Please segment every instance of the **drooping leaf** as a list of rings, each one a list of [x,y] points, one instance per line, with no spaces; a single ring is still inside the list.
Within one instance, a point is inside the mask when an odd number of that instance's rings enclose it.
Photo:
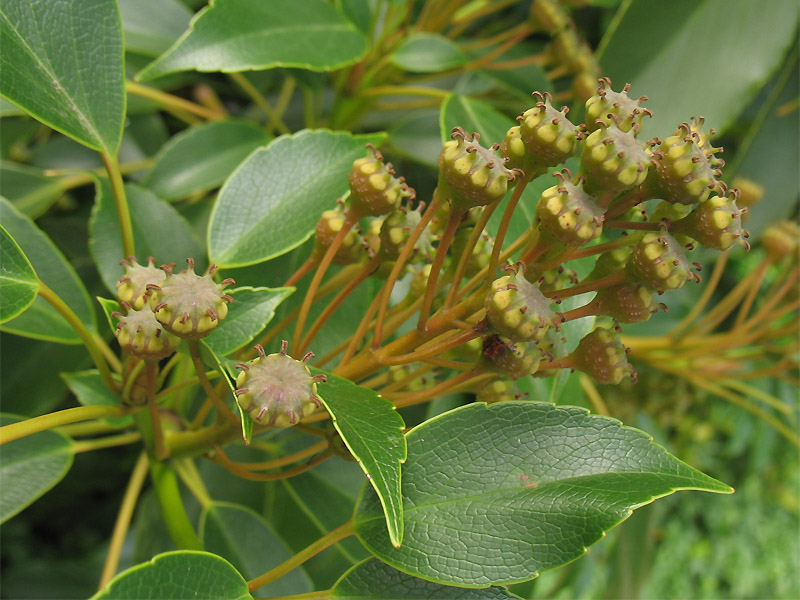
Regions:
[[[183,199],[190,195],[210,190],[221,185],[234,169],[255,149],[268,143],[271,138],[266,132],[248,123],[232,121],[206,123],[186,130],[172,138],[161,150],[155,158],[155,164],[143,183],[160,197],[169,200]]]
[[[136,52],[143,55],[155,57],[167,50],[183,33],[187,28],[192,17],[192,13],[180,0],[117,0],[121,18],[126,50]]]
[[[645,106],[655,112],[652,120],[644,120],[644,134],[665,138],[691,116],[703,115],[708,125],[720,131],[726,130],[780,63],[784,54],[795,41],[800,6],[792,0],[773,0],[766,9],[765,5],[747,0],[677,0],[667,3],[654,3],[643,0],[634,0],[628,7],[599,59],[605,74],[611,77],[617,90],[630,81],[632,96],[648,95]]]
[[[61,377],[78,400],[82,406],[103,405],[115,406],[120,404],[120,398],[112,393],[104,382],[96,368],[84,371],[69,373],[61,373]],[[133,422],[133,416],[105,419],[110,425],[121,427]]]
[[[381,398],[378,393],[326,372],[327,382],[318,386],[318,395],[333,418],[334,425],[348,449],[358,462],[379,498],[389,536],[384,535],[385,541],[391,545],[399,546],[403,540],[403,504],[401,494],[401,465],[406,459],[406,445],[402,431],[404,424],[402,417],[397,413],[391,402]],[[314,374],[323,372],[312,368]]]
[[[391,56],[391,60],[396,66],[409,72],[430,73],[443,71],[461,66],[469,60],[467,56],[463,54],[456,44],[442,35],[426,33],[410,35]]]
[[[225,182],[214,208],[208,228],[208,244],[211,261],[226,267],[244,266],[264,261],[289,251],[308,239],[322,211],[335,205],[335,199],[347,191],[347,176],[355,159],[363,155],[365,143],[379,144],[385,136],[379,134],[355,136],[348,133],[317,130],[282,136],[249,156]]]
[[[96,317],[87,292],[82,282],[71,265],[46,234],[4,198],[0,198],[0,222],[13,237],[30,261],[39,279],[54,291],[90,330],[97,330]],[[37,297],[33,304],[26,312],[3,324],[1,329],[19,335],[69,344],[80,344],[81,340],[64,318],[43,298]]]
[[[507,402],[488,406],[477,402],[428,420],[408,433],[408,461],[402,471],[405,531],[402,548],[394,548],[384,536],[381,505],[368,488],[357,515],[356,533],[377,557],[398,569],[435,582],[477,588],[522,581],[536,577],[540,570],[553,568],[577,559],[609,529],[627,518],[633,509],[678,490],[689,489],[726,493],[732,489],[675,459],[643,432],[622,426],[617,420],[589,415],[584,409],[529,402]]]
[[[49,0],[5,0],[0,7],[0,36],[3,40],[3,51],[0,55],[0,87],[3,95],[42,122],[92,148],[114,154],[121,141],[125,110],[124,69],[121,22],[115,3],[104,0],[84,0],[80,2],[53,2]]]
[[[508,129],[514,125],[514,121],[487,103],[465,96],[457,94],[452,94],[442,103],[440,118],[442,142],[446,142],[451,139],[452,128],[459,126],[469,133],[478,132],[481,137],[480,141],[484,146],[488,147],[495,143],[500,143],[505,136]]]
[[[33,219],[43,215],[64,193],[65,189],[62,177],[46,177],[40,169],[7,161],[3,161],[0,165],[0,193],[15,205],[19,211]]]
[[[73,461],[72,442],[67,436],[51,430],[38,433],[10,442],[2,446],[2,460],[0,464],[0,523],[4,522],[24,509],[53,487],[65,476]],[[0,417],[0,427],[21,421],[23,418],[2,413]]]
[[[226,560],[216,555],[206,552],[184,550],[159,554],[150,561],[128,569],[111,580],[105,588],[93,596],[91,600],[162,600],[166,598],[173,600],[193,600],[200,598],[207,600],[252,600],[246,581],[238,571]]]
[[[125,188],[131,217],[136,249],[140,264],[146,264],[147,256],[154,256],[158,265],[174,262],[182,269],[187,258],[194,258],[197,273],[205,269],[205,253],[193,233],[189,224],[171,205],[159,199],[148,190],[134,184],[127,184]],[[90,249],[103,281],[109,290],[115,291],[117,281],[125,272],[119,261],[124,258],[119,228],[118,214],[111,189],[106,179],[98,179],[96,187],[96,199],[89,225],[90,235]]]
[[[33,303],[37,296],[39,287],[37,276],[28,259],[8,232],[0,225],[0,296],[2,300],[0,304],[0,323],[4,323],[22,313]]]
[[[327,71],[340,68],[358,61],[367,49],[366,37],[330,5],[322,0],[304,0],[301,4],[290,0],[272,0],[268,2],[252,2],[245,0],[218,0],[195,16],[188,31],[165,53],[138,74],[141,80],[151,79],[169,73],[187,70],[196,70],[200,72],[262,70],[277,67],[296,67],[316,71]]]
[[[215,502],[204,509],[200,522],[199,530],[204,546],[207,550],[225,558],[247,579],[252,579],[277,566],[293,555],[286,544],[263,518],[251,510],[241,505],[219,502]],[[284,577],[253,591],[260,597],[280,596],[311,591],[313,587],[310,579],[302,567],[293,570]]]
[[[354,566],[339,579],[332,589],[331,600],[353,600],[367,598],[374,600],[495,600],[519,598],[499,586],[479,590],[442,585],[411,576],[392,567],[374,558],[370,558]]]
[[[227,317],[221,321],[217,328],[204,340],[207,346],[216,354],[220,356],[226,356],[248,344],[262,331],[274,316],[276,307],[293,292],[294,288],[260,288],[243,287],[227,291],[235,301],[230,305]]]

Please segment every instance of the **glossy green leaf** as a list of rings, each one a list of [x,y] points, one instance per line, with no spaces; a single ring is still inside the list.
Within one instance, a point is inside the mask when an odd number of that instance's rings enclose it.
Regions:
[[[122,22],[126,50],[149,56],[157,56],[167,50],[183,33],[187,28],[192,17],[192,13],[180,0],[117,0]]]
[[[0,323],[4,323],[20,314],[30,307],[36,298],[39,288],[38,278],[28,259],[8,232],[0,225],[0,299]]]
[[[121,400],[109,390],[96,368],[84,371],[69,373],[61,373],[61,377],[78,400],[82,406],[104,405],[115,406],[120,404]],[[119,418],[105,419],[110,425],[122,427],[133,422],[133,416],[128,416]]]
[[[200,519],[200,535],[204,546],[207,550],[225,558],[247,579],[252,579],[272,569],[291,557],[293,553],[286,544],[263,518],[250,509],[240,505],[220,502],[215,502],[206,507]],[[311,591],[313,587],[311,581],[302,567],[293,570],[283,577],[252,592],[261,597],[281,596]]]
[[[230,305],[227,317],[221,322],[211,335],[204,339],[207,346],[219,356],[226,356],[250,343],[266,326],[273,319],[277,306],[294,292],[294,288],[259,288],[243,287],[227,291],[235,301]]]
[[[110,315],[114,312],[124,312],[117,300],[103,298],[98,296],[96,299],[100,304],[107,321],[112,332],[116,330],[117,319]]]
[[[261,70],[277,67],[296,67],[317,71],[329,71],[354,63],[362,57],[367,48],[367,41],[363,34],[328,3],[321,0],[303,0],[302,4],[291,0],[271,0],[267,2],[253,2],[246,0],[217,0],[195,16],[188,31],[165,53],[139,73],[139,79],[146,80],[177,71],[196,70],[201,72]]]
[[[73,462],[72,441],[66,436],[51,430],[34,434],[5,444],[2,448],[2,460],[0,464],[0,523],[5,522],[28,506],[53,487],[65,476]],[[0,417],[0,426],[6,426],[24,419],[3,413]]]
[[[403,501],[401,495],[401,465],[406,459],[406,445],[402,431],[404,424],[402,417],[397,413],[392,403],[384,399],[376,392],[326,372],[327,382],[318,386],[318,395],[331,415],[335,427],[347,447],[358,462],[379,499],[389,536],[383,531],[384,540],[391,545],[399,546],[403,540]],[[324,373],[320,370],[312,369],[312,373]]]
[[[442,148],[442,142],[440,132],[440,111],[436,109],[416,111],[397,120],[389,130],[389,141],[393,151],[408,159],[436,169],[438,158]]]
[[[365,545],[382,560],[403,571],[436,582],[474,588],[531,580],[542,570],[553,568],[577,559],[609,529],[627,518],[633,509],[678,490],[690,489],[729,493],[732,489],[674,458],[644,433],[604,417],[590,416],[584,409],[529,402],[507,402],[489,406],[476,402],[427,421],[407,434],[408,460],[403,470],[403,490],[405,533],[402,548],[394,548],[384,536],[381,505],[368,489],[357,514],[356,533]]]
[[[96,316],[86,289],[74,269],[46,234],[42,231],[26,216],[21,213],[4,198],[0,198],[0,222],[14,238],[30,261],[40,280],[53,290],[83,322],[91,330],[97,330]],[[37,297],[32,306],[24,313],[2,325],[2,330],[24,336],[70,344],[81,344],[81,340],[72,328],[56,310],[41,297]]]
[[[509,128],[515,125],[513,120],[500,112],[487,103],[457,94],[452,94],[442,103],[440,117],[440,128],[443,143],[450,140],[453,128],[459,126],[469,133],[477,132],[481,137],[480,142],[483,146],[488,147],[495,143],[501,143]]]
[[[213,189],[221,185],[230,174],[253,150],[268,143],[272,137],[261,129],[244,122],[225,121],[206,123],[186,130],[172,138],[156,156],[153,168],[143,183],[160,197],[169,200],[176,200]]]
[[[34,167],[3,161],[0,165],[0,193],[15,205],[20,212],[34,219],[45,213],[65,192],[64,177],[51,177],[45,176],[42,170]]]
[[[429,73],[444,71],[458,67],[466,63],[469,59],[459,48],[455,43],[442,35],[426,33],[410,35],[391,56],[391,62],[398,67],[410,72]]]
[[[226,267],[244,266],[265,261],[293,249],[309,238],[322,210],[335,206],[335,200],[348,190],[347,177],[354,160],[364,155],[366,143],[379,144],[384,138],[382,134],[357,136],[344,132],[317,130],[282,136],[272,141],[268,146],[253,153],[235,170],[222,187],[209,224],[208,233],[209,254],[212,261]]]
[[[5,0],[0,7],[0,36],[3,40],[3,51],[0,55],[0,87],[3,95],[42,122],[92,148],[114,154],[121,141],[125,109],[122,34],[120,17],[115,3],[105,0],[84,0],[80,2],[53,2],[49,0]]]
[[[652,120],[645,120],[644,133],[650,136],[666,137],[691,116],[704,115],[708,126],[724,132],[779,65],[785,53],[795,41],[800,5],[793,0],[772,0],[767,8],[764,4],[750,0],[676,0],[666,3],[634,0],[629,5],[599,59],[607,76],[611,76],[617,90],[626,82],[632,83],[631,96],[647,95],[649,99],[644,105],[655,113]]]
[[[374,600],[498,600],[519,598],[506,590],[499,587],[477,590],[443,585],[417,578],[397,570],[372,557],[354,566],[339,579],[332,589],[331,600],[352,600],[368,598]]]
[[[186,220],[168,203],[159,199],[150,191],[134,184],[127,184],[125,188],[127,196],[139,262],[145,264],[148,256],[154,256],[158,265],[174,262],[182,269],[187,258],[194,258],[197,272],[205,270],[205,253]],[[90,249],[103,281],[109,290],[115,291],[117,281],[125,272],[119,261],[124,257],[119,229],[118,214],[111,189],[106,178],[97,182],[96,200],[89,225],[90,237]]]
[[[133,567],[116,576],[105,588],[93,596],[91,600],[192,600],[199,598],[206,600],[252,600],[246,581],[238,571],[225,559],[207,552],[185,550],[160,554],[148,562]]]

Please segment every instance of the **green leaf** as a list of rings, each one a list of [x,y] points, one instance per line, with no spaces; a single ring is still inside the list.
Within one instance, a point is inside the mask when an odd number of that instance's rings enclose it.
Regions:
[[[221,322],[211,335],[204,340],[207,346],[216,354],[220,356],[226,356],[248,344],[262,331],[274,316],[276,307],[294,292],[294,288],[261,288],[243,287],[227,291],[234,298],[234,302],[230,306],[227,317]]]
[[[207,600],[252,600],[245,579],[228,561],[211,553],[185,550],[159,554],[150,561],[133,567],[116,576],[105,588],[93,596],[91,600],[161,600],[167,598],[171,600],[193,600],[200,598]]]
[[[250,509],[240,505],[220,502],[214,502],[205,508],[200,520],[200,536],[206,549],[225,558],[247,579],[252,579],[275,567],[290,558],[293,554],[286,544],[263,518]],[[293,570],[285,576],[252,592],[261,597],[283,596],[311,591],[314,586],[302,567]]]
[[[240,267],[262,262],[291,250],[309,238],[322,211],[335,205],[336,198],[348,190],[347,178],[354,160],[364,155],[364,145],[369,142],[377,146],[385,137],[381,134],[354,136],[348,133],[325,130],[307,131],[281,136],[262,149],[256,151],[234,171],[223,186],[211,216],[208,231],[209,254],[213,262],[225,267]]]
[[[442,143],[440,133],[440,110],[436,109],[419,110],[397,120],[391,127],[389,131],[389,142],[395,152],[411,160],[436,169],[439,155],[442,149]]]
[[[0,193],[9,200],[24,214],[34,219],[45,213],[65,192],[64,177],[46,177],[42,170],[34,167],[3,161],[0,165]]]
[[[403,490],[405,533],[402,548],[393,548],[383,534],[381,506],[368,489],[356,517],[356,534],[377,557],[400,570],[436,582],[473,588],[534,579],[541,570],[553,568],[577,559],[609,529],[627,518],[633,509],[678,490],[691,489],[727,493],[733,490],[669,455],[646,434],[608,418],[591,416],[584,409],[529,402],[508,402],[489,406],[476,402],[427,421],[407,434],[408,460],[403,470]]]
[[[488,147],[503,140],[509,128],[514,127],[514,121],[491,106],[487,103],[457,94],[451,94],[442,104],[440,113],[441,135],[443,143],[450,140],[453,128],[458,126],[470,133],[476,132],[480,134],[482,145]]]
[[[66,436],[51,430],[34,434],[8,443],[3,446],[0,467],[0,523],[5,522],[28,506],[53,487],[65,476],[73,462],[72,441]],[[0,427],[21,421],[23,418],[2,413],[0,417]]]
[[[354,63],[362,57],[368,47],[365,36],[324,0],[305,0],[301,3],[290,0],[271,0],[267,2],[254,2],[246,0],[218,0],[197,14],[190,25],[190,29],[165,53],[139,73],[138,78],[142,81],[178,71],[195,70],[202,72],[261,70],[277,67],[296,67],[316,71],[330,71]]]
[[[693,115],[704,115],[708,126],[723,131],[728,128],[778,66],[784,54],[795,41],[800,5],[793,0],[773,0],[766,11],[764,4],[747,0],[674,0],[668,3],[655,3],[644,0],[634,0],[627,9],[599,59],[618,90],[626,81],[632,84],[631,96],[645,94],[650,98],[644,105],[654,112],[654,118],[644,122],[644,133],[664,138],[674,132],[678,125]]]
[[[193,233],[190,225],[171,205],[159,199],[150,191],[134,184],[127,184],[125,188],[127,196],[139,263],[145,264],[148,256],[153,256],[159,264],[174,262],[179,265],[185,264],[186,258],[194,258],[198,273],[205,268],[205,253]],[[96,185],[96,199],[89,225],[90,237],[89,247],[104,283],[109,290],[115,291],[117,281],[125,272],[119,261],[124,257],[119,229],[118,215],[111,188],[106,179],[100,179]]]
[[[0,225],[0,296],[3,300],[0,304],[0,323],[6,322],[20,314],[30,307],[36,298],[39,290],[38,278],[28,259],[8,232]]]
[[[156,156],[154,167],[143,183],[160,197],[169,200],[176,200],[219,187],[236,167],[255,149],[268,143],[272,137],[262,130],[248,123],[232,121],[206,123],[186,130],[172,138]]]
[[[3,40],[3,51],[0,55],[0,87],[3,95],[42,122],[91,148],[115,154],[121,141],[125,110],[124,65],[120,17],[115,3],[105,0],[84,0],[80,2],[53,2],[49,0],[5,0],[0,7],[0,36]]]
[[[447,38],[439,34],[420,33],[408,37],[391,56],[391,62],[398,67],[409,72],[430,73],[443,71],[461,66],[468,61],[468,57],[462,53],[458,46]]]
[[[327,382],[318,386],[318,395],[331,415],[335,427],[353,456],[358,462],[379,498],[389,535],[385,540],[398,547],[403,540],[403,502],[401,494],[401,464],[406,460],[407,450],[403,434],[404,422],[392,403],[380,397],[377,392],[357,385],[346,379],[312,368],[312,374],[323,373],[327,376]]]
[[[496,587],[477,590],[442,585],[417,578],[397,570],[378,560],[370,558],[354,566],[339,579],[332,589],[331,600],[351,600],[367,598],[374,600],[427,600],[431,599],[442,600],[498,600],[519,598],[502,588]]]
[[[117,0],[122,22],[126,50],[136,52],[143,55],[155,57],[167,50],[183,33],[187,28],[192,17],[192,13],[184,4],[177,0]]]
[[[21,213],[4,198],[0,198],[0,217],[3,225],[10,235],[15,239],[35,270],[40,280],[54,291],[93,332],[97,329],[96,316],[86,289],[74,269],[46,234],[42,231],[26,216]],[[70,344],[78,344],[82,343],[79,337],[62,316],[44,299],[37,297],[32,306],[24,313],[2,325],[3,330],[23,336]]]
[[[70,390],[76,397],[82,406],[102,405],[115,406],[120,404],[120,398],[111,392],[100,376],[98,371],[94,369],[71,373],[60,373],[62,378]],[[117,418],[103,419],[114,427],[123,427],[133,422],[132,416]]]
[[[116,325],[119,320],[110,315],[114,312],[124,312],[117,300],[103,298],[98,296],[96,299],[100,304],[105,315],[110,328],[112,332],[116,330]]]

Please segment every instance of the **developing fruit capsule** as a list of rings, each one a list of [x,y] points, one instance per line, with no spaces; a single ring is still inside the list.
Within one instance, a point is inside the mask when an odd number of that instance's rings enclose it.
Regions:
[[[395,173],[390,163],[385,164],[381,153],[376,150],[371,144],[367,144],[367,148],[371,151],[371,156],[358,159],[354,162],[349,177],[349,185],[351,193],[351,207],[359,216],[378,216],[386,214],[397,208],[403,198],[413,198],[415,194],[413,189],[409,188],[402,178],[393,177]]]
[[[345,216],[341,204],[334,209],[327,210],[323,212],[315,228],[315,235],[313,255],[321,260],[328,248],[333,242],[345,223]],[[356,229],[352,228],[345,236],[339,248],[333,258],[334,263],[340,265],[357,264],[366,254],[362,238]]]
[[[621,92],[615,92],[611,87],[611,81],[608,77],[604,77],[599,80],[599,87],[596,94],[586,101],[586,126],[588,131],[595,131],[600,125],[609,126],[614,120],[610,115],[616,115],[615,122],[620,129],[625,132],[631,131],[636,124],[636,130],[634,134],[638,133],[638,129],[641,125],[644,116],[652,117],[652,113],[649,109],[641,108],[640,104],[648,99],[645,95],[636,100],[630,98],[627,93],[630,88],[630,83],[626,84]]]
[[[126,315],[116,312],[112,313],[112,316],[120,319],[117,325],[115,334],[121,347],[130,354],[141,359],[157,361],[170,355],[174,352],[180,342],[179,338],[166,331],[162,325],[158,322],[152,310],[147,305],[139,311],[123,300],[121,304],[126,311]]]
[[[279,353],[267,355],[260,345],[254,346],[260,356],[247,363],[239,363],[236,367],[242,371],[236,379],[237,389],[234,393],[240,407],[256,423],[285,428],[295,425],[304,417],[309,415],[322,406],[321,400],[317,396],[317,383],[326,381],[326,375],[311,375],[306,363],[314,354],[309,352],[300,360],[296,360],[287,354],[288,342],[284,340]]]
[[[180,337],[190,339],[199,339],[208,335],[215,329],[220,321],[226,317],[229,304],[233,302],[233,298],[222,292],[226,286],[234,283],[233,279],[226,279],[218,284],[211,278],[216,269],[216,265],[212,265],[204,276],[199,276],[194,271],[194,259],[187,259],[188,269],[174,275],[170,266],[164,264],[162,268],[168,275],[160,285],[151,284],[147,286],[150,293],[150,305],[158,321],[170,332]]]
[[[700,281],[700,277],[691,270],[689,263],[679,243],[670,234],[664,233],[647,232],[633,249],[627,265],[628,272],[634,280],[658,292],[680,288],[689,280],[695,280]]]
[[[660,308],[666,310],[666,305],[655,301],[654,297],[655,293],[643,285],[636,283],[625,283],[600,289],[592,302],[596,309],[597,314],[611,317],[615,320],[625,324],[646,321]]]
[[[537,205],[537,212],[540,227],[568,246],[579,247],[600,236],[602,232],[603,210],[596,202],[594,198],[583,190],[583,181],[580,177],[575,184],[571,182],[572,176],[568,169],[564,169],[560,172],[554,174],[559,180],[558,184],[544,191]]]
[[[586,186],[590,191],[599,190],[611,192],[619,192],[639,186],[645,181],[650,163],[650,159],[644,143],[636,139],[635,135],[638,130],[638,124],[634,123],[629,131],[624,131],[616,123],[617,115],[611,113],[612,123],[608,125],[598,121],[598,128],[585,139],[581,156],[581,164],[586,176]]]
[[[748,251],[750,246],[746,239],[750,234],[742,228],[741,217],[747,208],[738,209],[736,201],[738,192],[734,190],[729,197],[723,196],[714,196],[699,205],[685,217],[670,224],[670,231],[683,234],[695,240],[705,247],[721,250],[726,250],[736,243],[741,243]]]
[[[140,265],[135,257],[131,255],[128,259],[119,261],[125,268],[125,275],[119,279],[116,288],[119,301],[127,303],[136,310],[141,310],[147,300],[147,284],[160,284],[166,277],[166,273],[161,269],[155,267],[155,261],[154,257],[148,257],[147,266]]]
[[[534,342],[515,342],[505,337],[497,335],[491,335],[484,338],[482,354],[483,358],[491,369],[504,374],[515,380],[535,372],[538,368],[542,357],[542,352]]]
[[[576,349],[569,357],[575,368],[588,374],[597,382],[603,384],[618,384],[627,376],[636,381],[636,372],[627,360],[628,350],[623,346],[618,332],[604,327],[599,327],[581,339]]]

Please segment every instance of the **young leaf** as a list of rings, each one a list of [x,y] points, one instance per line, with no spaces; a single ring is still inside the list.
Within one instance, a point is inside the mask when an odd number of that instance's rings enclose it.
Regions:
[[[318,395],[333,418],[333,424],[347,447],[358,462],[379,498],[389,535],[383,530],[383,536],[390,545],[399,546],[403,540],[403,503],[401,495],[401,465],[407,458],[405,439],[402,433],[404,421],[389,401],[382,399],[378,393],[326,372],[327,382],[318,386]],[[313,374],[324,372],[311,368]]]
[[[431,581],[468,587],[483,587],[535,579],[540,570],[555,568],[578,558],[609,529],[627,518],[633,509],[678,490],[690,489],[726,493],[733,490],[671,456],[647,435],[609,418],[592,416],[583,409],[528,402],[508,402],[489,406],[476,402],[427,421],[407,434],[408,460],[403,470],[405,536],[400,549],[389,544],[382,530],[382,507],[368,489],[356,515],[356,534],[376,556],[396,568]]]
[[[2,224],[18,243],[30,261],[40,280],[53,290],[85,324],[92,332],[97,328],[95,312],[86,289],[74,269],[46,234],[38,228],[34,222],[20,212],[4,198],[0,198],[0,213],[2,217]],[[82,343],[79,337],[63,317],[43,298],[37,297],[32,306],[24,313],[2,325],[3,330],[23,336],[69,344],[78,344]]]
[[[249,2],[245,0],[218,0],[195,16],[188,31],[164,54],[138,74],[139,80],[147,80],[169,73],[185,70],[235,72],[249,70],[262,70],[277,67],[296,67],[317,71],[327,71],[337,69],[360,60],[367,48],[366,37],[330,5],[322,0],[304,0],[300,5],[292,0],[272,0],[268,2]]]
[[[98,370],[92,369],[84,371],[71,373],[60,373],[61,377],[78,400],[82,406],[101,405],[115,406],[120,404],[120,398],[111,392],[100,376]],[[104,419],[109,425],[123,427],[133,422],[132,415],[127,417]]]
[[[264,148],[255,151],[235,170],[222,187],[208,226],[208,244],[211,260],[224,267],[239,267],[262,262],[291,250],[309,238],[321,212],[334,206],[336,198],[347,191],[347,177],[354,160],[364,155],[364,144],[369,143],[377,145],[385,138],[382,134],[355,136],[345,132],[316,130],[278,137]]]
[[[252,600],[246,581],[238,571],[226,560],[218,556],[207,552],[184,550],[159,554],[150,561],[130,568],[118,575],[108,583],[106,587],[93,596],[90,600],[155,600],[167,598],[174,600],[193,600],[200,597],[209,600]]]
[[[447,586],[417,578],[397,570],[373,557],[354,566],[339,579],[332,589],[331,600],[353,600],[367,598],[374,600],[467,600],[505,600],[519,598],[501,587],[495,587],[478,590]]]
[[[206,345],[218,356],[226,356],[248,344],[262,331],[274,316],[276,307],[294,292],[294,288],[263,288],[241,287],[228,292],[234,299],[234,303],[230,305],[228,315],[205,341]]]
[[[462,65],[468,61],[468,57],[462,53],[458,46],[446,37],[437,34],[421,33],[408,37],[392,55],[390,60],[398,67],[409,72],[428,73],[433,73],[455,68]]]
[[[224,121],[206,123],[186,130],[175,136],[164,146],[155,158],[155,164],[143,183],[160,197],[169,200],[177,200],[218,187],[243,160],[255,149],[268,143],[271,137],[261,129],[244,122]]]
[[[481,137],[481,143],[485,146],[490,146],[494,143],[500,143],[505,136],[508,129],[514,125],[514,121],[498,111],[487,103],[457,94],[452,94],[442,103],[440,120],[442,141],[445,142],[451,139],[451,134],[454,127],[459,126],[471,133],[476,131]]]
[[[192,12],[182,3],[178,0],[117,0],[121,17],[126,50],[147,56],[155,57],[167,50],[183,33],[187,28],[192,17]]]
[[[0,523],[4,522],[20,512],[53,487],[65,476],[73,461],[72,442],[67,436],[51,430],[34,434],[8,443],[3,446],[0,467]],[[3,413],[0,417],[0,426],[6,426],[24,419]]]
[[[204,546],[207,550],[225,558],[247,579],[252,579],[289,559],[293,554],[286,544],[262,517],[244,506],[229,503],[215,502],[205,508],[200,519],[200,536]],[[311,591],[314,586],[303,568],[298,568],[276,581],[253,591],[260,597],[281,596]]]
[[[35,272],[28,259],[8,232],[0,225],[0,296],[3,300],[0,304],[0,323],[4,323],[20,314],[30,307],[37,297],[39,286],[38,279]]]
[[[0,7],[0,36],[3,40],[3,51],[0,55],[0,87],[3,95],[42,122],[87,146],[114,155],[121,141],[125,111],[124,66],[121,22],[115,3],[104,0],[84,0],[80,2],[53,2],[49,0],[5,0]]]
[[[169,204],[159,199],[148,190],[133,184],[125,185],[138,257],[141,264],[145,264],[148,256],[153,256],[159,265],[174,262],[182,269],[187,257],[195,258],[196,270],[201,273],[205,266],[205,253],[194,235],[188,222]],[[119,230],[119,222],[111,188],[106,179],[99,179],[96,183],[96,199],[89,225],[90,239],[89,247],[103,281],[108,289],[115,292],[118,279],[125,273],[119,262],[124,257]]]

